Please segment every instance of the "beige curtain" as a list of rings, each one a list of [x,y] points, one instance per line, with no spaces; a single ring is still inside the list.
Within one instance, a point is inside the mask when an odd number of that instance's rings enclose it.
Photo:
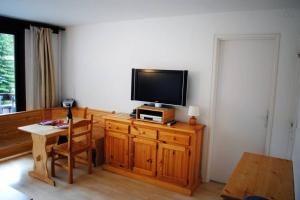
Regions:
[[[51,41],[52,29],[44,28],[30,27],[33,32],[35,42],[34,43],[34,62],[36,65],[36,72],[37,78],[36,89],[37,93],[36,100],[39,108],[48,108],[56,106],[57,102],[56,97],[55,74],[55,69],[53,61],[53,55]]]
[[[54,107],[56,103],[55,80],[54,75],[53,54],[52,56],[51,36],[52,32],[50,29],[46,28],[41,28],[39,33],[38,44],[38,59],[40,67],[40,91],[41,97],[40,99],[41,107],[46,108]]]

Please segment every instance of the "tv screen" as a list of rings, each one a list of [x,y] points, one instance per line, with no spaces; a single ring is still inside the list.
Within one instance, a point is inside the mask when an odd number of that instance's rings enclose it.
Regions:
[[[176,105],[180,105],[185,106],[186,102],[187,78],[188,72],[187,70],[164,70],[142,69],[132,69],[132,78],[131,99],[140,101],[153,102]]]

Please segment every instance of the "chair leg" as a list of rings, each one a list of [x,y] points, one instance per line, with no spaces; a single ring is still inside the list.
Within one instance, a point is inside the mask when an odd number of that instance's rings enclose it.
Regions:
[[[52,151],[51,153],[51,176],[54,177],[55,177],[55,155]]]
[[[90,148],[87,153],[88,155],[88,174],[91,174],[92,172],[92,151]]]
[[[68,158],[68,180],[69,184],[73,184],[73,163],[74,163],[73,159],[71,155],[69,155]]]

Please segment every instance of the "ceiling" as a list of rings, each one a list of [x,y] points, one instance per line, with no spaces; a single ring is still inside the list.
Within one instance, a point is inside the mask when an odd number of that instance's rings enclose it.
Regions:
[[[291,8],[296,9],[300,9],[300,0],[0,0],[0,15],[5,16],[29,20],[54,24],[64,26],[86,24],[110,21],[117,21],[135,19],[150,18],[196,14],[224,12],[258,10],[277,9],[287,9]]]

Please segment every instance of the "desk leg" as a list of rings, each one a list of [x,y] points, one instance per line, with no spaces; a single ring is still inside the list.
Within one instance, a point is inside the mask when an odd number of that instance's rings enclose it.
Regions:
[[[47,138],[44,136],[33,134],[31,134],[32,136],[33,145],[32,152],[34,163],[33,171],[30,171],[29,174],[32,177],[36,178],[45,182],[51,185],[55,186],[55,181],[49,177],[49,175],[47,165],[47,157],[48,159],[46,148],[46,144]]]

